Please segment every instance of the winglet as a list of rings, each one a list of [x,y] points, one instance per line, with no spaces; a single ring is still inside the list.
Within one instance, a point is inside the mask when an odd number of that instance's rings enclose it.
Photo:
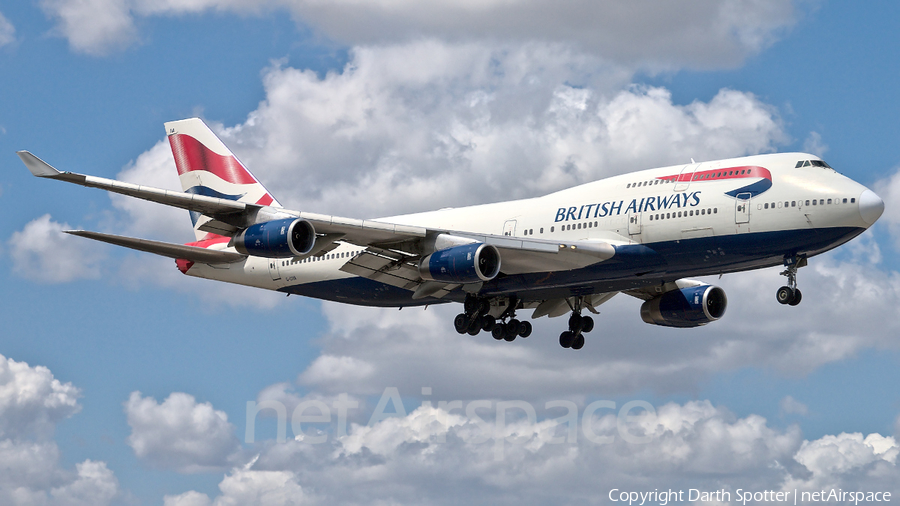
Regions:
[[[18,151],[17,154],[32,174],[38,177],[53,177],[62,173],[28,151],[24,150],[22,151]]]

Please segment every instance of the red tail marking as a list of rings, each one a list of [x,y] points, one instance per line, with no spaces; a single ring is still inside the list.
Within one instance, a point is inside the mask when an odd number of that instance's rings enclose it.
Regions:
[[[173,134],[168,137],[173,153],[179,175],[196,170],[205,170],[214,174],[224,180],[234,184],[253,184],[258,183],[234,156],[224,156],[217,154],[189,135],[183,134]]]

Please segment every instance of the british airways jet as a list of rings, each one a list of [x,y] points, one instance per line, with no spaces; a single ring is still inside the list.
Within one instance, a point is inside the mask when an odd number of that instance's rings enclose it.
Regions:
[[[686,278],[783,265],[787,283],[776,291],[777,302],[796,306],[801,300],[796,273],[810,258],[849,241],[873,225],[883,212],[884,203],[874,192],[837,172],[817,156],[801,153],[770,154],[658,168],[607,178],[536,198],[374,219],[356,219],[285,209],[201,120],[194,118],[165,124],[183,191],[167,190],[57,170],[28,151],[17,152],[33,175],[101,189],[189,210],[197,240],[182,245],[80,230],[66,231],[70,234],[173,258],[179,270],[187,275],[357,305],[399,307],[461,302],[464,310],[453,321],[458,333],[489,332],[495,339],[510,341],[531,335],[532,324],[516,318],[519,311],[532,310],[531,318],[571,315],[558,341],[564,348],[581,349],[595,322],[584,311],[599,314],[596,308],[621,291],[644,301],[639,312],[645,323],[673,327],[696,327],[722,318],[728,301],[722,288]]]

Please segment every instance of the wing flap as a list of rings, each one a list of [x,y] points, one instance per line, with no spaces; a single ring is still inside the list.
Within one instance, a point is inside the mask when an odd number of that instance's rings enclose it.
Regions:
[[[213,264],[232,263],[243,260],[247,256],[236,253],[209,249],[200,247],[176,244],[88,231],[80,230],[70,230],[66,233],[136,250],[146,252],[177,259],[184,259],[199,263]]]

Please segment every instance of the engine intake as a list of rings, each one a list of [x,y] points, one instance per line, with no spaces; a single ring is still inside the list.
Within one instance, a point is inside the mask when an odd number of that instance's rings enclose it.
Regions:
[[[419,272],[423,279],[451,283],[471,283],[489,281],[498,275],[500,269],[501,261],[499,252],[496,247],[482,243],[472,243],[449,248],[435,252],[422,259],[419,265]]]
[[[697,327],[719,319],[724,315],[727,305],[727,298],[723,289],[710,285],[699,285],[670,291],[643,303],[641,307],[641,317],[646,323],[672,327]]]
[[[315,245],[315,230],[312,224],[307,221],[300,219],[289,218],[256,224],[249,227],[235,237],[233,244],[236,250],[243,254],[269,258],[284,258],[307,255]]]

